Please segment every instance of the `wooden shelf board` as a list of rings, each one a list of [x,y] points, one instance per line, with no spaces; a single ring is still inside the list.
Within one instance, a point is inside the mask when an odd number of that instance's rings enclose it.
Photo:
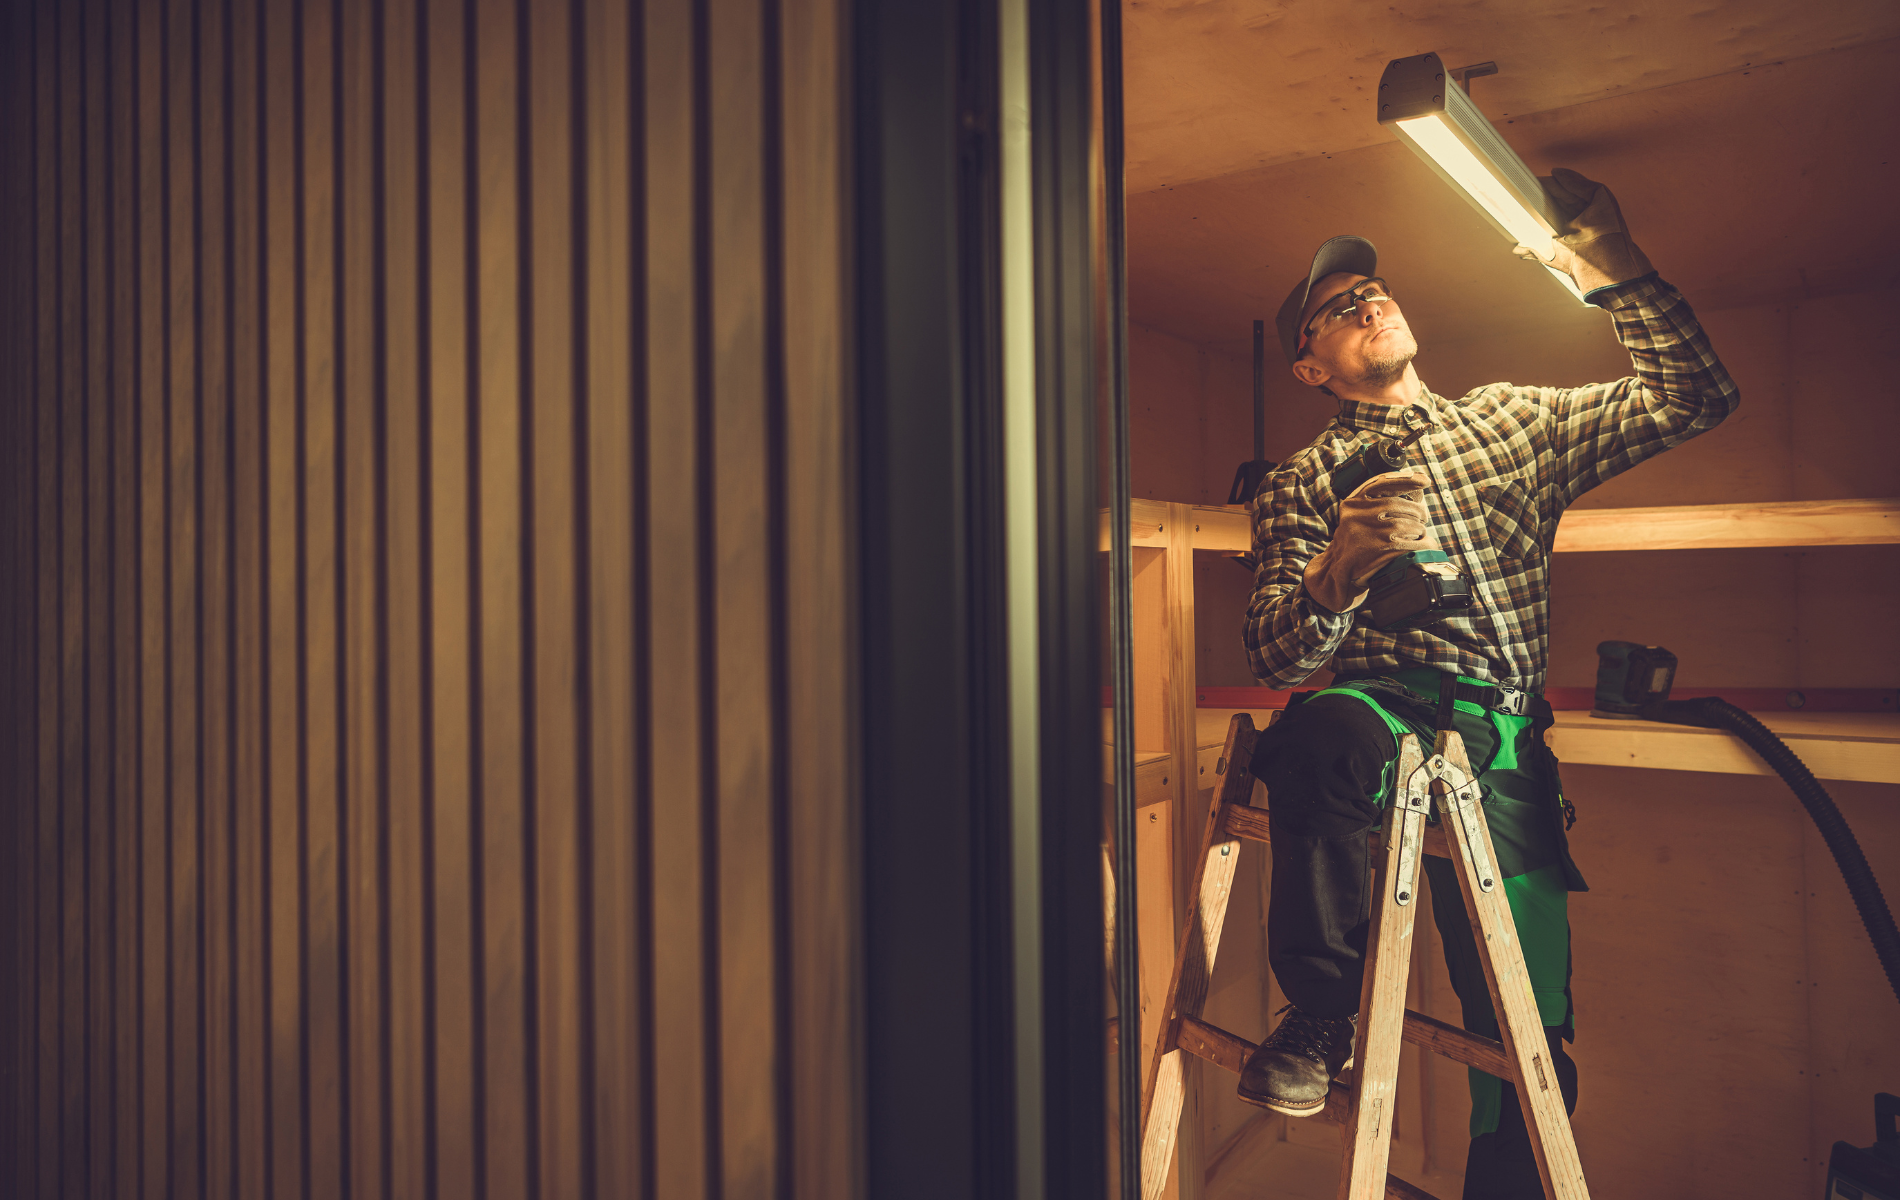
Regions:
[[[1563,515],[1553,549],[1558,552],[1879,544],[1900,542],[1900,498],[1838,500],[1618,509],[1571,508]]]
[[[1553,549],[1557,552],[1811,546],[1900,543],[1900,498],[1861,499],[1613,509],[1571,508],[1562,518]],[[1251,520],[1244,506],[1192,505],[1194,550],[1245,552],[1251,549]],[[1132,545],[1165,549],[1174,531],[1167,528],[1167,503],[1136,499],[1131,502]],[[1107,513],[1102,514],[1102,549],[1107,549]]]
[[[1736,736],[1723,731],[1639,721],[1620,721],[1589,717],[1588,712],[1558,712],[1551,740],[1561,762],[1771,776],[1774,771]],[[1785,742],[1817,778],[1900,784],[1900,715],[1881,713],[1756,713],[1758,719]]]

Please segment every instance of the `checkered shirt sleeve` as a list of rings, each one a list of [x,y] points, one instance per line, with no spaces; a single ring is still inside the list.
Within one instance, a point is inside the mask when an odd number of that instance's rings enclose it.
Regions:
[[[1428,666],[1540,692],[1545,679],[1548,637],[1548,556],[1562,512],[1582,494],[1650,457],[1711,429],[1735,409],[1740,398],[1687,303],[1673,286],[1653,277],[1595,294],[1594,300],[1611,313],[1618,338],[1631,355],[1635,374],[1613,382],[1574,388],[1537,388],[1495,383],[1450,402],[1425,390],[1418,403],[1403,407],[1344,401],[1334,422],[1265,481],[1253,513],[1255,585],[1243,628],[1254,676],[1273,687],[1294,687],[1328,663],[1341,673]],[[1426,497],[1437,542],[1473,580],[1474,607],[1424,629],[1384,633],[1317,605],[1300,584],[1306,564],[1330,539],[1340,511],[1329,477],[1369,435],[1400,436],[1422,426],[1431,427],[1410,457],[1434,482]]]

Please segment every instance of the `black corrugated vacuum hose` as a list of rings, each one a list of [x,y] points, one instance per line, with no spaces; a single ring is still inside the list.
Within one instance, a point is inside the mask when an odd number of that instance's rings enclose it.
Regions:
[[[1715,696],[1691,699],[1665,701],[1644,707],[1641,715],[1650,720],[1728,730],[1738,736],[1778,773],[1805,806],[1838,866],[1895,996],[1900,1000],[1900,932],[1862,850],[1834,801],[1797,756],[1753,715]]]

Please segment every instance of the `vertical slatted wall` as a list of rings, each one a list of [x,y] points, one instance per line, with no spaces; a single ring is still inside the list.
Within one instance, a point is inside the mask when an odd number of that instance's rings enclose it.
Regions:
[[[27,0],[9,9],[5,89],[5,609],[6,1156],[8,1195],[272,1198],[842,1196],[854,1194],[853,947],[846,476],[840,285],[838,15],[824,0]]]

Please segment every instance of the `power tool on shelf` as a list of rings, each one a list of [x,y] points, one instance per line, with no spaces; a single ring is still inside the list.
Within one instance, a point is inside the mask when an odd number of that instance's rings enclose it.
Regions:
[[[1621,641],[1604,641],[1598,645],[1599,665],[1592,717],[1630,720],[1643,719],[1647,706],[1668,700],[1678,662],[1675,655],[1664,648]]]
[[[1386,631],[1423,627],[1451,614],[1469,609],[1473,601],[1470,580],[1458,570],[1444,550],[1414,550],[1390,562],[1370,579],[1370,593],[1361,609],[1368,624],[1377,630]],[[1373,436],[1333,472],[1331,479],[1334,495],[1344,498],[1374,476],[1403,469],[1407,448],[1430,430],[1422,428],[1402,439]]]

